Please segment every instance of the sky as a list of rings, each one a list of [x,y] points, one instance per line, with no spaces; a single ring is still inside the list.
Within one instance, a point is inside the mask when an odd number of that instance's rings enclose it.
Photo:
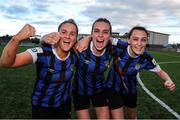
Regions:
[[[48,33],[57,31],[58,26],[61,22],[70,18],[73,18],[76,22],[79,28],[79,33],[89,34],[91,30],[91,26],[96,19],[101,17],[106,18],[111,21],[112,27],[112,31],[117,32],[122,35],[130,30],[133,26],[140,25],[146,27],[148,30],[168,34],[170,34],[169,39],[169,43],[172,44],[180,43],[180,0],[0,0],[0,36],[7,35],[15,35],[26,23],[33,25],[36,29],[36,34],[41,36]]]

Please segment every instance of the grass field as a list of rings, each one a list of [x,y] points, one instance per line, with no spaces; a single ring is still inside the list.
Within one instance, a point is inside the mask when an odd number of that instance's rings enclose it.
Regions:
[[[145,71],[140,74],[141,78],[148,89],[152,92],[160,99],[163,101],[175,111],[178,113],[180,113],[180,106],[179,102],[180,98],[180,80],[179,82],[180,74],[180,63],[175,63],[171,64],[162,64],[160,65],[162,69],[164,69],[171,77],[176,84],[176,90],[172,92],[170,92],[164,88],[163,83],[163,81],[156,76],[156,75],[151,72],[149,72]],[[157,103],[144,92],[140,86],[138,86],[138,93],[139,91],[138,98],[138,118],[146,118],[167,119],[171,119],[175,118],[175,117]],[[176,53],[172,52],[168,53],[169,52],[159,52],[151,51],[151,52],[155,57],[158,63],[162,62],[179,61],[180,61],[180,53]]]
[[[10,69],[0,68],[0,118],[9,119],[22,118],[31,118],[31,94],[34,83],[35,77],[35,67],[34,65],[30,65],[25,67],[16,69]],[[140,75],[142,80],[149,90],[153,92],[156,96],[162,100],[168,105],[175,111],[180,114],[180,102],[179,104],[180,96],[180,63],[174,63],[172,64],[162,64],[161,67],[166,71],[167,71],[172,78],[176,84],[177,89],[173,92],[170,92],[164,88],[163,83],[164,82],[157,77],[157,76],[150,72],[143,71]],[[175,117],[162,107],[146,94],[138,84],[138,119],[145,119],[143,118],[150,119],[175,119]],[[155,57],[157,61],[157,62],[180,61],[180,53],[169,52],[159,52],[151,51],[152,53]],[[26,49],[28,47],[21,47],[20,51],[22,51]],[[75,114],[73,110],[72,113],[72,118],[75,118]],[[0,46],[0,55],[2,51],[3,46]],[[94,111],[91,111],[93,115],[94,115]]]

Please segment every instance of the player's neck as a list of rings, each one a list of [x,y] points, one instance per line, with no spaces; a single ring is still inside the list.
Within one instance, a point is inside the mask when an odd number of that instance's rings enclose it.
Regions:
[[[69,50],[68,52],[64,51],[59,47],[56,47],[55,49],[58,56],[61,60],[66,60],[69,54]]]

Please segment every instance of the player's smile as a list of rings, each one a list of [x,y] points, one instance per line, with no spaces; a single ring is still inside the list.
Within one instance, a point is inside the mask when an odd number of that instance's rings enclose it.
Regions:
[[[130,51],[133,56],[139,55],[143,54],[144,51],[147,43],[147,36],[145,32],[143,31],[138,30],[134,30],[132,34],[132,35],[128,41],[128,42],[130,45]]]
[[[71,44],[70,43],[68,40],[63,40],[63,44],[67,46]]]
[[[109,40],[110,36],[110,27],[108,23],[102,22],[96,22],[93,29],[92,33],[93,49],[96,54],[101,54],[104,50]]]
[[[103,49],[102,48],[104,47],[105,43],[105,41],[104,40],[100,40],[96,39],[96,44],[97,48]]]

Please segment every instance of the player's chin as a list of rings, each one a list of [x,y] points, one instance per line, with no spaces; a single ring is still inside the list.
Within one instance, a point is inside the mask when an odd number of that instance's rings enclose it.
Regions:
[[[96,48],[96,49],[100,51],[105,49],[106,45],[105,47],[105,44],[99,45],[97,43]]]
[[[71,50],[73,48],[71,47],[67,47],[63,49],[65,50],[63,51],[67,52]]]
[[[96,47],[97,51],[103,51],[105,47]]]
[[[144,51],[145,50],[134,50],[135,54],[138,55],[142,55]]]

